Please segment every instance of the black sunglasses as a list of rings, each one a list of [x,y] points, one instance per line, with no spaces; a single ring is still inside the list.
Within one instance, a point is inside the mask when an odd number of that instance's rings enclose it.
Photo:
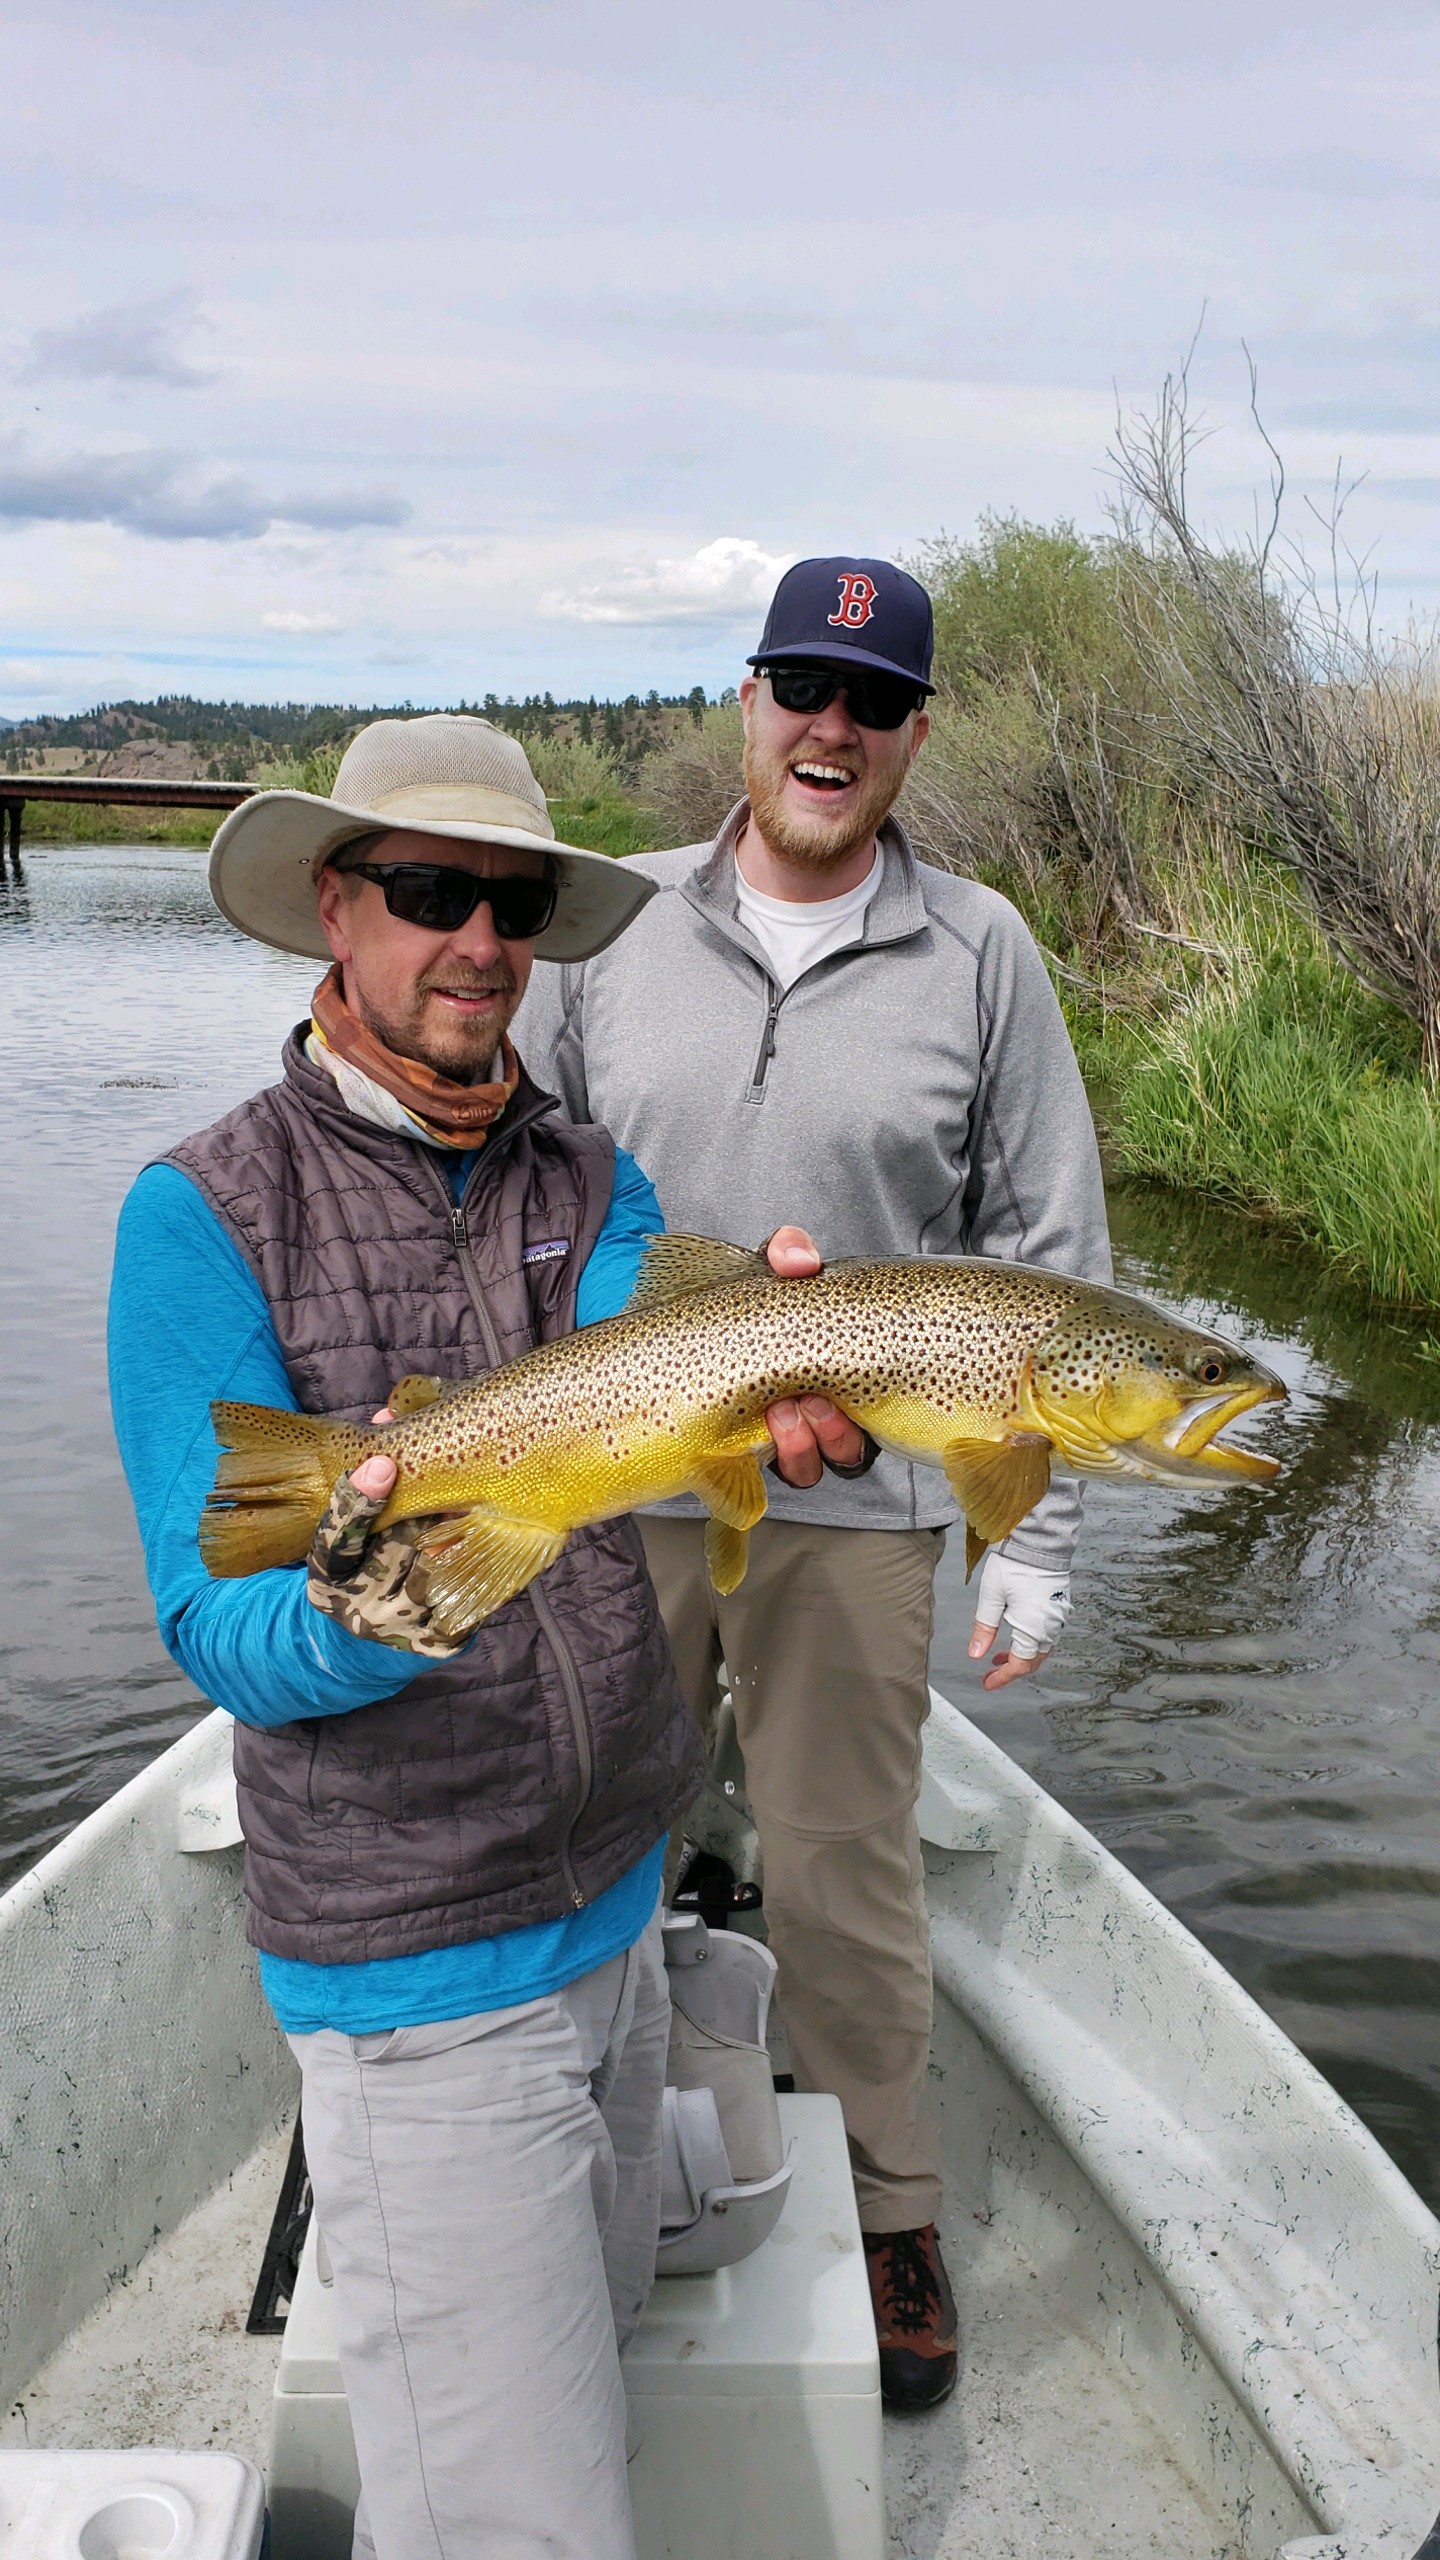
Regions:
[[[403,921],[435,932],[453,932],[466,923],[481,903],[489,904],[496,936],[503,941],[531,939],[541,933],[554,917],[559,885],[549,862],[543,876],[520,874],[481,875],[452,865],[416,863],[374,864],[360,862],[339,866],[349,876],[357,876],[381,887],[389,914]]]
[[[816,713],[824,708],[843,690],[854,722],[863,727],[892,732],[925,700],[925,690],[914,682],[877,670],[840,668],[822,665],[782,664],[758,669],[769,678],[773,698],[781,708],[793,713]]]

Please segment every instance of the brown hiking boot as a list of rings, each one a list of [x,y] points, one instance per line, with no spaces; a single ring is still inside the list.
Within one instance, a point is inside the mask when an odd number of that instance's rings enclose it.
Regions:
[[[957,2314],[934,2223],[919,2229],[863,2236],[880,2353],[880,2376],[883,2399],[893,2409],[915,2411],[935,2407],[953,2392],[958,2374]]]

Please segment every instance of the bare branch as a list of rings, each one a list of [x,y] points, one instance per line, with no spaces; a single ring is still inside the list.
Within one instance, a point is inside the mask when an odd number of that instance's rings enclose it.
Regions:
[[[1148,937],[1185,948],[1231,968],[1236,967],[1237,955],[1199,941],[1189,936],[1155,926],[1137,919],[1133,929]]]
[[[1132,638],[1158,700],[1168,749],[1200,786],[1229,797],[1257,844],[1290,867],[1323,931],[1359,979],[1408,1011],[1420,1027],[1426,1076],[1440,1084],[1440,698],[1435,647],[1384,643],[1376,633],[1374,578],[1343,547],[1338,527],[1348,492],[1337,478],[1329,520],[1332,577],[1327,598],[1302,560],[1287,586],[1274,568],[1284,466],[1259,416],[1253,365],[1252,414],[1277,469],[1271,531],[1246,552],[1221,552],[1198,531],[1189,512],[1185,476],[1196,438],[1183,377],[1166,382],[1153,415],[1121,426],[1115,456],[1132,526],[1142,536],[1140,591],[1131,606]]]

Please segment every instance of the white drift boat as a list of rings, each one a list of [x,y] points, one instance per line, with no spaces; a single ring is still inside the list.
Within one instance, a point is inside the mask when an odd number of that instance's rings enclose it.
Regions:
[[[648,2490],[644,2442],[636,2467],[642,2560],[846,2560],[870,2550],[921,2560],[1274,2560],[1440,2560],[1440,2383],[1437,2379],[1440,2227],[1353,2114],[1193,1938],[967,1719],[936,1698],[922,1795],[937,1988],[934,2078],[944,2135],[947,2247],[961,2307],[964,2377],[949,2408],[885,2427],[884,2510],[854,2516],[873,2376],[828,2410],[813,2376],[793,2403],[816,2480],[801,2522],[778,2500],[757,2528],[748,2430],[773,2396],[666,2398],[680,2372],[717,2371],[713,2341],[805,2256],[793,2208],[746,2268],[661,2284],[629,2378],[638,2437],[682,2457],[690,2499]],[[216,1713],[145,1771],[0,1900],[0,2447],[223,2447],[267,2465],[283,2339],[245,2329],[286,2162],[296,2080],[245,1949],[227,1719]],[[852,2212],[821,2176],[828,2101],[793,2100],[785,2111],[800,2152],[795,2195],[831,2254],[826,2302],[853,2304],[861,2275]],[[342,2479],[321,2447],[310,2506],[271,2475],[276,2560],[316,2560],[344,2546]],[[813,2355],[815,2318],[802,2335],[755,2352]],[[855,2450],[848,2486],[831,2423],[839,2411]],[[0,2560],[22,2548],[8,2530],[0,2449]],[[320,2305],[313,2235],[301,2284]],[[308,2389],[292,2336],[286,2389]],[[710,1795],[717,1822],[735,1817],[722,1781]]]

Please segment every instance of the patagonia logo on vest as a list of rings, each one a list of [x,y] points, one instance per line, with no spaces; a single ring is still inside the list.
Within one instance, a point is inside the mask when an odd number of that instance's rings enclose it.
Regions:
[[[548,1239],[524,1248],[521,1258],[523,1264],[527,1266],[557,1260],[566,1256],[571,1248],[567,1239]]]

